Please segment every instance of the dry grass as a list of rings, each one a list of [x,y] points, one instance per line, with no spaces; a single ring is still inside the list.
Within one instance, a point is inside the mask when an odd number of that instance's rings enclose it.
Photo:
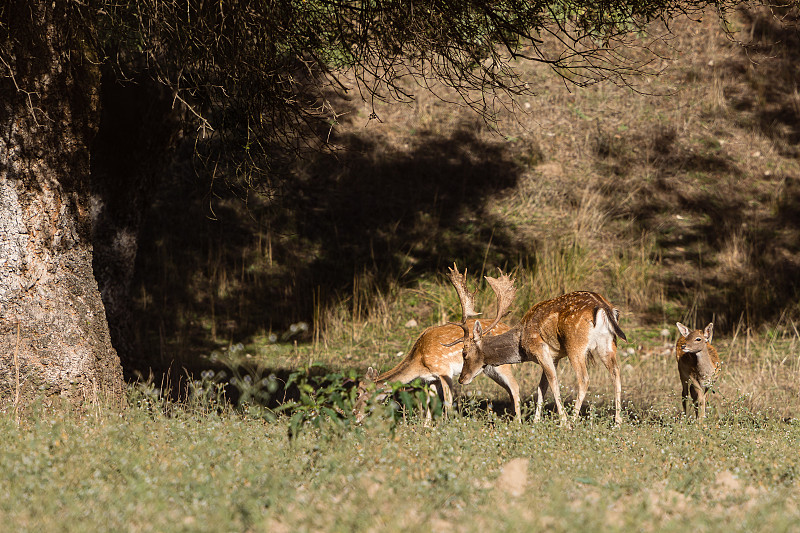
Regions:
[[[475,126],[478,138],[493,143],[505,139],[505,150],[521,166],[515,187],[487,196],[488,212],[498,216],[492,223],[506,231],[507,247],[516,249],[517,259],[507,253],[497,257],[509,268],[553,255],[552,250],[573,239],[597,265],[613,255],[625,254],[630,258],[643,239],[653,239],[651,257],[663,257],[646,283],[635,284],[652,289],[637,297],[629,288],[622,295],[631,312],[646,316],[660,294],[681,305],[716,286],[721,294],[696,301],[700,314],[715,314],[722,325],[730,329],[746,310],[751,320],[770,322],[778,317],[767,309],[790,304],[778,292],[797,294],[787,272],[772,272],[770,284],[782,287],[777,293],[761,280],[765,253],[793,268],[799,257],[796,245],[781,243],[780,252],[755,244],[780,230],[796,231],[794,223],[778,215],[781,201],[796,202],[793,191],[783,200],[781,191],[800,174],[797,160],[786,145],[798,129],[790,120],[795,106],[797,79],[791,76],[792,49],[782,49],[776,24],[763,12],[749,12],[738,19],[732,35],[747,45],[729,39],[712,15],[700,21],[676,21],[667,51],[671,56],[661,76],[634,80],[636,91],[606,83],[576,91],[564,86],[543,66],[520,66],[538,95],[534,98],[524,98],[497,116],[497,132]],[[402,106],[377,106],[382,123],[369,125],[369,131],[391,146],[407,146],[409,137],[423,131],[446,136],[463,125],[463,115],[426,94],[419,94],[410,111]],[[778,300],[755,310],[737,301],[736,292],[747,289],[742,278],[758,285],[754,292]],[[603,292],[613,291],[619,277],[587,280]],[[785,118],[768,125],[762,117],[779,109]],[[565,286],[563,280],[544,290],[551,295]],[[348,123],[342,123],[342,132],[352,131]],[[361,129],[363,122],[354,119],[351,124]],[[779,84],[771,77],[779,70]],[[487,237],[478,236],[484,246]]]

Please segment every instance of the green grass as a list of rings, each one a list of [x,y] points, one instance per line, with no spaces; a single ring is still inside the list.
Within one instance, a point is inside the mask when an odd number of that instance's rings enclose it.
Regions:
[[[472,408],[429,426],[415,416],[391,428],[388,419],[373,415],[362,427],[308,429],[290,442],[287,416],[270,423],[226,409],[221,415],[184,407],[161,411],[132,403],[124,413],[105,411],[82,417],[63,412],[36,410],[19,425],[8,413],[0,416],[4,446],[0,455],[0,518],[8,531],[417,531],[511,531],[532,530],[675,531],[679,530],[786,531],[800,527],[800,453],[800,425],[762,417],[740,406],[700,426],[665,413],[640,422],[628,420],[621,428],[611,428],[606,414],[591,415],[569,431],[551,421],[519,425]],[[503,482],[503,468],[517,458],[524,479]]]

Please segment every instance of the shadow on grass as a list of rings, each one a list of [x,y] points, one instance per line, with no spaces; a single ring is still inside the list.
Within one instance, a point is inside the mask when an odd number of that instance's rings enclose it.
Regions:
[[[214,408],[221,408],[223,402],[229,407],[259,406],[289,416],[298,411],[317,414],[327,411],[328,415],[340,418],[351,418],[358,387],[360,380],[353,371],[343,371],[321,365],[314,365],[307,368],[267,367],[259,365],[242,364],[210,363],[189,368],[185,366],[180,369],[181,374],[173,373],[166,387],[162,385],[163,394],[171,401],[182,403],[198,402],[198,390],[202,397],[199,402]],[[397,419],[418,416],[423,417],[422,407],[430,401],[430,384],[412,382],[400,387],[380,403],[387,405],[393,402],[395,407],[391,416]],[[514,418],[512,402],[456,397],[455,410],[465,417],[481,417],[491,411],[495,416],[510,420]],[[437,419],[441,416],[442,397],[438,397],[438,404],[429,403]]]
[[[774,141],[776,146],[785,156],[800,157],[800,108],[797,101],[797,91],[800,75],[796,67],[800,58],[800,11],[796,8],[775,6],[773,11],[765,9],[742,10],[741,15],[749,26],[751,41],[744,46],[749,58],[755,61],[729,65],[734,74],[746,75],[747,68],[753,69],[749,90],[740,91],[732,95],[734,103],[738,109],[751,112],[755,124],[762,133]]]
[[[366,133],[335,139],[344,149],[334,154],[314,155],[298,164],[294,180],[277,183],[267,196],[195,176],[193,169],[177,166],[158,191],[142,232],[134,282],[134,350],[122,356],[126,373],[166,368],[174,362],[189,365],[221,344],[274,333],[279,337],[293,324],[305,322],[311,326],[292,339],[308,341],[316,317],[332,306],[346,300],[355,319],[374,297],[397,283],[412,285],[420,278],[440,275],[454,260],[463,265],[515,265],[535,250],[535,243],[520,241],[510,226],[489,209],[494,196],[514,189],[523,171],[507,143],[485,141],[474,123],[465,123],[445,135],[422,131],[411,137],[408,148],[393,148]],[[615,134],[598,140],[594,156],[599,170],[610,177],[605,186],[611,216],[634,224],[636,230],[656,236],[663,268],[659,269],[667,300],[676,302],[699,323],[714,320],[723,332],[743,317],[752,327],[775,322],[786,312],[800,312],[800,178],[774,171],[768,176],[751,176],[726,155],[713,134],[697,143],[679,137],[674,128],[656,126],[647,134],[617,142]],[[797,34],[767,17],[752,15],[753,49],[774,56],[768,67],[750,73],[745,51],[719,67],[746,89],[726,92],[734,122],[741,128],[756,127],[790,155],[800,139],[800,118],[795,97],[800,75],[795,67],[800,51]],[[650,181],[634,183],[632,169],[645,164],[655,169]],[[781,183],[778,200],[766,198]],[[615,204],[630,195],[634,198],[622,207]],[[663,321],[663,313],[652,315],[653,322]],[[185,166],[192,156],[186,153],[180,159]],[[759,179],[771,185],[760,189]]]
[[[611,199],[632,198],[623,208],[608,202],[611,212],[622,220],[633,220],[638,231],[654,235],[661,253],[661,280],[669,300],[683,303],[679,313],[686,313],[699,324],[713,320],[723,331],[732,329],[741,319],[748,326],[757,327],[800,315],[800,177],[765,167],[753,173],[761,156],[754,147],[746,168],[722,148],[727,126],[763,135],[786,158],[800,155],[800,113],[796,98],[800,72],[796,67],[800,54],[797,11],[792,11],[780,21],[765,10],[742,11],[742,16],[752,30],[752,43],[734,50],[718,67],[718,78],[724,80],[727,106],[718,111],[717,131],[696,134],[691,138],[681,138],[672,126],[655,125],[650,132],[629,138],[614,150],[607,150],[603,135],[597,142],[597,168],[611,178],[605,187]],[[652,169],[647,181],[631,170],[644,167]],[[653,315],[653,322],[663,321],[663,313]],[[765,59],[756,64],[751,59],[757,56]],[[698,76],[711,76],[711,71],[702,71]]]
[[[130,376],[133,371],[167,367],[176,360],[185,365],[219,345],[259,335],[280,334],[301,321],[311,324],[327,307],[348,299],[355,315],[373,293],[387,290],[397,283],[411,283],[425,275],[438,275],[455,260],[464,265],[515,263],[520,252],[511,230],[488,210],[494,195],[515,186],[521,171],[504,144],[482,141],[473,125],[463,125],[445,136],[420,132],[407,150],[391,150],[362,134],[338,140],[346,148],[334,154],[318,155],[302,164],[295,179],[282,182],[271,198],[217,182],[204,191],[190,170],[179,168],[161,187],[142,232],[135,284],[136,355],[123,363]],[[312,329],[303,329],[297,340],[308,339]]]

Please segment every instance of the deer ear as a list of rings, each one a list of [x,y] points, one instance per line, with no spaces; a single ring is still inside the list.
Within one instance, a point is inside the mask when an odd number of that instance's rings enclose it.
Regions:
[[[677,322],[676,325],[679,332],[683,337],[687,337],[690,332],[690,331],[686,326],[679,322]]]
[[[370,381],[376,381],[378,374],[376,370],[372,367],[370,366],[367,371],[366,374],[366,379]]]
[[[706,342],[710,344],[712,340],[713,334],[713,321],[706,326],[706,327],[704,331],[704,335],[706,339]]]
[[[476,320],[473,327],[473,338],[476,340],[480,338],[483,334],[482,325],[481,327],[480,321]]]

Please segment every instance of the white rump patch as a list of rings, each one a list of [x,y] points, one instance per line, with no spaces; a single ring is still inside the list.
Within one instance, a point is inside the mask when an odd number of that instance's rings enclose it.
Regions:
[[[588,349],[594,352],[599,352],[604,353],[612,349],[613,341],[615,337],[615,332],[610,320],[605,310],[601,308],[597,313],[595,325],[589,333],[588,340]]]

